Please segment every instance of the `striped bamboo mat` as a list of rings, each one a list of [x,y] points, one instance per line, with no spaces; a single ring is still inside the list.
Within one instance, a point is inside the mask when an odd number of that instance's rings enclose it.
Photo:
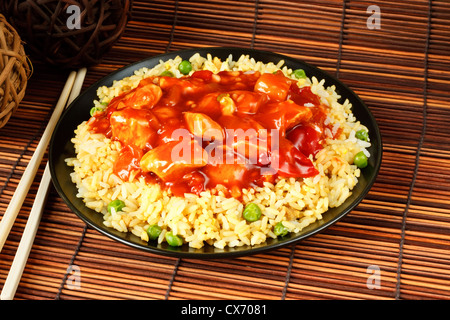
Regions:
[[[374,1],[332,0],[288,1],[263,0],[249,1],[226,0],[206,1],[135,0],[132,17],[123,36],[100,65],[89,68],[84,88],[121,66],[161,53],[194,47],[215,46],[233,46],[269,50],[305,60],[335,75],[358,93],[375,115],[381,130],[384,144],[382,168],[375,184],[361,204],[343,219],[323,232],[296,244],[262,254],[232,259],[203,260],[179,259],[146,253],[115,242],[88,227],[72,213],[52,188],[33,247],[15,298],[26,299],[450,299],[450,293],[450,61],[450,2],[443,0],[376,1],[382,15],[378,30],[366,10]],[[4,213],[21,176],[36,147],[61,91],[68,74],[34,61],[35,70],[20,108],[0,132],[0,217]],[[0,289],[4,283],[29,214],[43,169],[43,164],[0,256]],[[74,273],[80,276],[78,284],[73,281]]]

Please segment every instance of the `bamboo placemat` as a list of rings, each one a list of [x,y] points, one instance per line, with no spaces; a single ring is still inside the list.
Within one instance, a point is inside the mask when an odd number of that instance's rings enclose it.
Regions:
[[[359,94],[375,115],[381,130],[384,146],[382,167],[374,186],[360,205],[336,224],[321,233],[290,246],[261,254],[231,259],[199,260],[171,258],[143,252],[115,242],[86,226],[64,203],[52,187],[30,256],[16,294],[15,299],[339,299],[450,299],[450,293],[450,61],[450,2],[443,0],[376,1],[381,13],[380,29],[369,29],[367,22],[372,13],[366,11],[373,1],[312,0],[307,2],[264,0],[248,1],[135,1],[132,18],[123,36],[100,65],[89,68],[84,88],[120,67],[150,56],[186,48],[209,46],[233,46],[269,50],[305,60],[335,75]],[[33,60],[35,69],[20,107],[4,128],[0,129],[0,216],[4,213],[21,176],[36,147],[61,91],[68,74]],[[29,214],[43,169],[44,161],[0,256],[0,289],[4,283]]]

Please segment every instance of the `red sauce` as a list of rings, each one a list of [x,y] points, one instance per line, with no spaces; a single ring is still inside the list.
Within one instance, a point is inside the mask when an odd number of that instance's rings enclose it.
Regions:
[[[327,107],[321,104],[318,96],[312,93],[310,87],[299,88],[296,82],[286,77],[280,72],[268,74],[222,71],[215,76],[211,71],[195,71],[190,77],[174,78],[165,76],[148,78],[141,81],[138,87],[112,99],[105,111],[96,113],[89,121],[90,130],[120,141],[123,146],[113,170],[122,180],[128,180],[132,171],[138,176],[142,176],[152,183],[158,183],[176,195],[182,195],[186,192],[199,193],[208,189],[220,187],[231,196],[240,197],[240,189],[261,185],[266,181],[274,182],[277,177],[294,177],[298,178],[315,176],[318,172],[309,158],[321,149],[325,136]],[[184,149],[179,147],[184,138],[189,140]],[[190,156],[190,162],[183,160],[185,156]]]

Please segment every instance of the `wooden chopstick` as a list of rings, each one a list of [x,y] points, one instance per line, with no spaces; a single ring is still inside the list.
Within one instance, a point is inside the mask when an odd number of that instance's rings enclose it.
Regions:
[[[0,251],[4,243],[18,213],[29,188],[33,180],[38,167],[48,144],[52,132],[65,106],[70,104],[79,94],[87,71],[86,68],[82,68],[76,72],[71,72],[47,127],[35,153],[26,169],[10,204],[0,224]],[[35,237],[46,201],[49,186],[51,182],[51,178],[48,163],[47,163],[40,183],[39,188],[20,242],[14,259],[0,296],[0,300],[9,300],[13,299],[19,283]]]
[[[0,252],[10,231],[31,185],[47,147],[53,131],[66,103],[73,86],[77,71],[72,71],[69,76],[64,87],[61,95],[57,103],[47,126],[35,151],[30,161],[25,170],[13,196],[0,222]]]

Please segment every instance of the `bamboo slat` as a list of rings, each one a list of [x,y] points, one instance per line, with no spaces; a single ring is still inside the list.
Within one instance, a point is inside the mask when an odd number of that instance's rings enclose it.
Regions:
[[[88,69],[84,89],[118,68],[147,57],[186,48],[212,46],[235,46],[273,51],[304,60],[321,68],[338,77],[360,95],[377,119],[383,139],[383,162],[378,178],[366,198],[346,217],[323,232],[296,244],[261,254],[231,259],[197,260],[166,257],[140,251],[115,242],[84,225],[51,188],[38,233],[16,295],[16,299],[272,299],[450,299],[450,127],[450,54],[450,2],[443,0],[377,1],[381,14],[381,29],[368,29],[366,22],[370,14],[365,11],[374,1],[338,0],[286,1],[264,0],[249,1],[221,0],[205,2],[168,0],[146,1],[134,0],[131,18],[123,35],[100,64]],[[65,72],[34,61],[34,76],[30,79],[26,94],[17,112],[0,131],[0,217],[4,212],[37,145],[67,76]],[[42,165],[0,256],[0,289],[5,281],[34,199],[43,170]],[[79,268],[81,279],[79,288],[72,284],[73,267]],[[374,269],[379,271],[379,287],[370,286],[369,281]]]

